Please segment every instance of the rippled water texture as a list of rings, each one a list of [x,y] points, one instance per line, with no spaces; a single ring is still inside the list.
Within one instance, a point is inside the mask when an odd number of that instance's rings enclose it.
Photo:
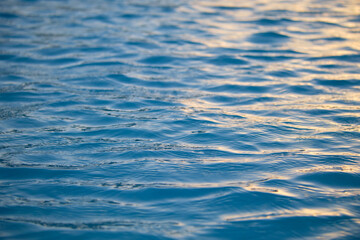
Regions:
[[[356,0],[258,0],[254,1],[168,0],[137,0],[109,1],[1,0],[0,8],[0,238],[13,239],[357,239],[360,235],[360,3]]]

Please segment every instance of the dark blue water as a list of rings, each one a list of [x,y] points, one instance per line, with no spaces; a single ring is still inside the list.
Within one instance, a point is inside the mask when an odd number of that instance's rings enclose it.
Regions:
[[[11,239],[360,239],[360,3],[356,0],[315,0],[303,1],[287,0],[225,1],[197,0],[109,0],[105,1],[1,0],[0,8],[0,239]]]

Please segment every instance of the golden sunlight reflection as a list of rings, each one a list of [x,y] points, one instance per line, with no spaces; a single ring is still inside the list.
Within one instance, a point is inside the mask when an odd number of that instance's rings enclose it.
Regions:
[[[268,187],[263,187],[257,184],[264,182],[275,179],[279,179],[284,180],[288,178],[280,176],[269,175],[268,177],[264,176],[265,177],[257,180],[243,181],[232,181],[210,182],[177,182],[143,183],[132,182],[124,184],[120,186],[116,184],[113,185],[114,188],[131,189],[135,186],[149,187],[147,186],[151,185],[152,187],[163,188],[178,188],[191,189],[212,188],[220,188],[233,187],[243,189],[247,191],[254,192],[260,192],[273,194],[285,196],[290,197],[298,197],[298,194],[288,191],[282,188]],[[206,196],[207,199],[209,196]]]
[[[339,96],[333,95],[301,96],[291,94],[287,94],[288,98],[278,98],[276,105],[272,102],[259,102],[248,105],[225,106],[217,103],[201,99],[184,99],[181,103],[187,106],[181,109],[188,115],[193,115],[200,119],[209,121],[215,124],[224,124],[220,126],[231,128],[241,126],[238,124],[256,123],[254,122],[265,123],[276,123],[276,122],[290,126],[307,129],[311,129],[318,133],[323,132],[335,131],[340,129],[347,128],[342,124],[335,123],[331,120],[322,119],[318,119],[319,123],[327,123],[327,124],[318,125],[306,126],[298,125],[291,115],[287,117],[280,117],[256,115],[257,110],[260,112],[265,110],[280,111],[296,111],[313,110],[315,105],[317,110],[327,110],[338,109],[340,108],[347,111],[352,111],[353,116],[360,117],[360,113],[353,112],[354,111],[360,110],[360,107],[356,106],[337,103],[334,101],[341,99],[345,101],[360,101],[360,96],[355,93],[348,93],[343,95],[341,93]],[[211,113],[217,113],[216,120],[215,118],[197,114],[202,112]],[[237,94],[222,93],[223,96],[235,97],[240,96]],[[277,97],[277,95],[267,94],[263,94],[262,97]],[[349,125],[347,127],[351,127],[359,132],[360,128],[353,124],[353,126]],[[241,97],[247,97],[251,98],[253,95],[244,93]],[[252,113],[246,112],[248,110],[254,111]],[[239,118],[231,118],[230,116],[237,117]],[[218,116],[223,116],[223,120]],[[224,113],[220,115],[218,113]]]
[[[295,210],[285,209],[276,211],[262,212],[249,213],[239,214],[224,215],[222,218],[226,221],[242,221],[263,220],[271,220],[280,218],[299,217],[323,217],[346,216],[354,216],[349,210],[342,208],[330,208],[332,209],[324,208],[304,208],[300,209],[293,209]]]
[[[350,236],[352,235],[348,232],[340,230],[336,231],[335,229],[333,232],[331,232],[320,234],[315,238],[318,239],[325,239],[329,240],[336,239],[345,239]],[[353,221],[358,223],[358,221],[357,219],[353,219],[355,220]]]
[[[311,54],[319,57],[326,56],[330,53],[334,55],[349,54],[354,53],[352,49],[360,50],[359,31],[359,25],[355,22],[347,21],[350,17],[355,17],[360,13],[358,0],[333,1],[328,3],[340,18],[333,18],[322,12],[322,5],[309,0],[305,1],[283,1],[279,0],[273,1],[268,0],[258,1],[205,1],[199,0],[196,6],[198,11],[210,13],[216,13],[217,10],[212,7],[232,7],[233,11],[226,12],[226,17],[197,19],[198,22],[207,27],[207,31],[214,34],[215,38],[209,38],[201,42],[209,48],[221,47],[236,48],[248,48],[254,45],[245,40],[254,33],[268,31],[273,31],[290,36],[292,40],[283,44],[283,48],[295,49],[296,51]],[[306,23],[300,26],[295,22],[287,27],[281,26],[256,26],[251,22],[258,20],[258,16],[248,10],[254,8],[260,12],[264,12],[274,10],[280,10],[300,13],[302,18],[298,20]],[[328,41],[328,39],[317,39],[320,30],[326,38],[339,38],[339,41]],[[314,26],[320,25],[326,23],[332,27],[323,27],[314,30]],[[317,11],[318,14],[307,17],[306,13]]]
[[[290,197],[299,197],[299,195],[287,190],[283,188],[266,187],[262,187],[256,184],[252,183],[249,184],[242,187],[244,188],[244,189],[251,192],[259,192],[275,194]]]
[[[321,165],[323,166],[319,166],[303,169],[299,169],[296,171],[303,173],[323,172],[329,172],[327,171],[334,172],[334,171],[339,172],[356,173],[360,172],[360,166],[354,165],[340,165],[336,166]]]

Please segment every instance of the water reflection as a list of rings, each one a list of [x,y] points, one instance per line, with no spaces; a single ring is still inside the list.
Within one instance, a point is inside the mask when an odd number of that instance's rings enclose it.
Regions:
[[[356,0],[258,1],[234,1],[183,0],[176,2],[152,0],[144,1],[71,1],[71,5],[60,1],[5,1],[1,2],[0,93],[0,159],[1,197],[0,230],[9,238],[39,238],[55,234],[65,239],[77,238],[96,239],[233,239],[266,239],[356,237],[359,226],[359,141],[360,135],[359,6]]]
[[[304,217],[320,217],[343,216],[353,216],[353,214],[346,209],[336,208],[331,209],[321,208],[316,209],[302,208],[304,209],[288,210],[282,210],[274,212],[264,212],[248,214],[232,215],[224,216],[225,221],[242,221],[265,220],[269,220],[278,218],[299,217],[299,216]]]

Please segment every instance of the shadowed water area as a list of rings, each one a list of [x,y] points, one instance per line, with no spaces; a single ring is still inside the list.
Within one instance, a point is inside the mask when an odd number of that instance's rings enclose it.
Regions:
[[[257,0],[253,1],[163,0],[82,1],[2,0],[0,4],[0,239],[272,239],[358,239],[360,232],[360,4],[358,0]]]

